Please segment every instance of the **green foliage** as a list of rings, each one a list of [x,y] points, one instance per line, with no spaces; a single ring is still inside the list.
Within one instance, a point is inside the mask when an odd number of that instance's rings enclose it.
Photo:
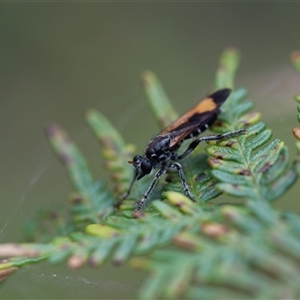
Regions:
[[[149,71],[145,71],[142,75],[142,83],[144,87],[146,98],[154,116],[160,128],[162,129],[167,126],[178,117],[178,116],[167,96],[161,85],[161,84],[155,74]]]
[[[36,243],[0,245],[0,257],[9,257],[0,264],[0,281],[17,268],[44,260],[54,263],[67,262],[70,267],[77,268],[87,264],[98,266],[108,260],[116,264],[129,262],[132,267],[152,274],[138,296],[142,299],[175,298],[218,299],[222,298],[247,299],[299,298],[300,294],[298,280],[300,273],[297,264],[300,258],[300,217],[295,214],[278,211],[271,206],[271,202],[281,196],[296,181],[300,168],[298,159],[291,165],[288,150],[283,141],[272,138],[272,132],[260,119],[260,114],[252,111],[254,103],[247,98],[247,90],[240,88],[234,90],[222,108],[222,112],[211,130],[219,134],[245,128],[249,134],[207,144],[205,153],[199,154],[201,147],[183,161],[185,175],[197,202],[192,202],[183,195],[180,181],[176,174],[167,174],[167,184],[162,179],[152,195],[152,203],[146,210],[144,215],[137,219],[133,217],[134,203],[148,187],[150,178],[138,181],[130,199],[124,202],[118,211],[113,206],[130,184],[133,167],[125,162],[132,159],[134,147],[125,143],[119,134],[105,117],[95,110],[89,110],[85,118],[101,144],[104,166],[111,175],[113,190],[109,192],[105,184],[94,180],[83,157],[66,132],[57,125],[52,124],[47,127],[46,132],[53,149],[67,169],[75,190],[70,197],[71,213],[68,219],[43,212],[38,223],[52,222],[57,225],[56,233],[49,243],[42,243],[50,237],[35,233],[35,228],[40,229],[38,225],[31,222],[30,238],[36,239]],[[177,117],[160,83],[152,72],[144,72],[142,80],[151,109],[161,129]],[[231,48],[223,53],[217,73],[215,88],[234,87],[234,80],[239,58],[238,52]],[[238,205],[212,204],[211,200],[223,193],[238,199]]]
[[[72,217],[75,225],[80,225],[85,224],[85,226],[91,222],[98,222],[103,218],[104,218],[112,212],[113,198],[110,196],[108,190],[104,188],[103,183],[95,182],[90,172],[86,161],[68,135],[61,127],[56,124],[49,124],[45,131],[53,150],[67,170],[75,190],[72,194],[70,198],[72,205]]]
[[[300,155],[300,128],[294,128],[293,131],[294,136],[295,136],[298,141],[296,143],[296,147],[298,152],[296,168],[297,173],[300,174],[299,159]],[[300,73],[300,51],[294,51],[291,55],[291,60],[296,70]],[[297,117],[299,124],[300,122],[300,104],[298,104],[297,107],[298,114]],[[299,94],[294,97],[294,98],[297,103],[300,103],[300,94]]]

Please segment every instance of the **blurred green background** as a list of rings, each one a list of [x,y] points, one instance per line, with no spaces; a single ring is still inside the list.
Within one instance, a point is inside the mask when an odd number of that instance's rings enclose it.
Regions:
[[[1,110],[1,191],[0,214],[0,242],[22,241],[21,224],[39,208],[52,208],[66,202],[71,186],[65,172],[53,155],[44,137],[43,128],[49,122],[57,122],[68,131],[87,157],[96,178],[107,178],[99,158],[100,148],[84,122],[82,115],[88,107],[97,108],[108,117],[129,142],[137,143],[139,153],[158,129],[146,105],[139,78],[143,70],[150,69],[158,75],[178,111],[184,112],[212,89],[214,76],[220,54],[228,46],[236,46],[241,50],[242,58],[236,85],[248,88],[257,110],[262,111],[264,121],[275,131],[274,136],[283,139],[291,148],[294,155],[291,129],[296,125],[296,105],[292,97],[300,91],[300,75],[295,73],[289,62],[289,53],[299,48],[299,19],[300,3],[264,3],[186,2],[144,3],[140,2],[92,3],[85,2],[77,3],[20,3],[0,3],[1,42],[0,61],[1,87],[0,92]],[[115,268],[107,265],[104,269],[71,271],[64,266],[49,266],[45,263],[23,269],[0,286],[1,299],[72,299],[131,298],[143,281],[141,276],[125,267]],[[300,211],[296,186],[276,205],[287,210]]]

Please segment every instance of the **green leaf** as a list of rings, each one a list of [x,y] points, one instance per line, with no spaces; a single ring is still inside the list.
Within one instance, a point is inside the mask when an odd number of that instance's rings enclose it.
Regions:
[[[239,62],[239,51],[235,48],[228,48],[222,53],[215,81],[215,85],[216,89],[220,89],[226,87],[234,89],[234,78]]]
[[[178,117],[178,116],[167,96],[161,84],[156,76],[153,72],[149,71],[145,71],[142,75],[142,82],[144,89],[145,94],[150,108],[157,121],[160,128],[162,129],[168,125]]]
[[[53,150],[65,167],[66,167],[75,189],[78,193],[83,193],[87,191],[93,183],[93,179],[91,173],[89,172],[87,163],[85,159],[70,138],[66,132],[59,125],[55,124],[50,124],[46,127],[45,132],[47,137]]]
[[[87,222],[98,222],[112,212],[112,208],[113,200],[109,193],[102,184],[94,181],[89,169],[86,161],[74,143],[65,131],[59,126],[55,124],[49,124],[45,131],[53,150],[67,169],[70,178],[76,191],[71,195],[70,200],[72,204],[73,220],[77,227],[84,228],[87,224]]]
[[[183,169],[192,194],[195,196],[196,203],[184,196],[180,180],[177,174],[167,173],[167,185],[161,179],[151,196],[152,203],[135,219],[133,215],[134,201],[125,200],[121,209],[129,209],[122,212],[113,209],[113,199],[108,189],[112,185],[117,199],[122,192],[126,191],[131,180],[132,167],[125,162],[132,157],[133,147],[125,143],[120,135],[107,119],[95,110],[89,110],[86,116],[89,124],[100,142],[105,166],[111,176],[111,184],[97,183],[88,169],[87,163],[66,133],[56,125],[49,125],[47,132],[55,152],[66,167],[73,182],[75,190],[71,197],[71,213],[67,220],[72,220],[74,224],[68,228],[62,224],[60,233],[48,243],[0,244],[0,256],[7,260],[0,262],[0,281],[18,267],[44,260],[54,263],[66,261],[70,268],[78,268],[84,265],[101,266],[106,260],[117,264],[129,262],[131,267],[151,273],[138,295],[142,299],[191,299],[279,299],[283,298],[298,299],[300,295],[298,262],[300,258],[300,218],[298,214],[283,212],[271,206],[271,202],[286,192],[296,180],[300,169],[299,157],[292,165],[289,161],[289,152],[283,141],[272,138],[272,131],[262,122],[260,113],[249,111],[253,106],[253,102],[247,99],[247,90],[239,88],[233,91],[222,107],[222,112],[211,130],[219,134],[246,128],[248,134],[232,137],[222,141],[209,143],[205,148],[206,154],[201,154],[201,145],[188,157],[182,161]],[[146,72],[143,79],[146,94],[152,110],[161,127],[174,120],[175,115],[159,82],[153,73]],[[216,88],[234,87],[234,76],[238,66],[239,54],[236,49],[228,49],[222,55],[216,78]],[[136,202],[144,192],[153,176],[138,181],[132,197]],[[232,202],[231,196],[237,197],[239,201],[235,205],[207,202],[224,192],[228,195],[227,204]],[[53,222],[64,223],[60,215]],[[51,223],[51,218],[45,214],[46,221]],[[45,236],[36,234],[36,238]],[[34,225],[31,230],[34,236]]]
[[[124,162],[133,157],[134,146],[127,146],[120,135],[110,122],[99,112],[93,109],[91,109],[86,112],[86,120],[92,129],[94,134],[101,144],[102,148],[102,154],[105,162],[104,165],[106,169],[110,172],[113,179],[114,186],[114,190],[119,196],[126,191],[128,187],[131,180],[132,172],[132,166]]]

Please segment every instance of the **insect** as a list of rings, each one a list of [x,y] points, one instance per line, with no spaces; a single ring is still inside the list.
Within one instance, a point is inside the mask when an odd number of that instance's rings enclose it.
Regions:
[[[158,169],[150,185],[144,194],[142,198],[137,204],[136,211],[142,211],[144,205],[148,200],[151,192],[155,186],[159,178],[169,169],[174,169],[178,171],[180,177],[184,192],[193,202],[194,200],[189,190],[182,167],[177,161],[181,160],[190,154],[197,146],[200,142],[205,141],[221,140],[241,135],[248,132],[243,129],[223,134],[213,135],[197,138],[193,140],[182,154],[177,153],[183,141],[197,136],[208,128],[216,119],[220,111],[220,107],[230,95],[231,89],[225,88],[217,91],[211,94],[196,105],[168,126],[151,140],[146,147],[144,156],[138,155],[134,156],[133,161],[128,162],[134,166],[134,175],[128,190],[116,205],[119,206],[129,195],[135,181],[139,180],[149,173],[154,169]]]

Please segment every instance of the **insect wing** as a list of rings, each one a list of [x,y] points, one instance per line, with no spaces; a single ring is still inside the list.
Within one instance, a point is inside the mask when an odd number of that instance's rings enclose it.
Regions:
[[[221,89],[210,95],[206,98],[201,101],[195,106],[165,128],[159,135],[162,136],[169,134],[173,137],[170,146],[177,144],[190,134],[197,128],[209,123],[213,119],[214,119],[219,111],[220,106],[223,104],[228,97],[231,91],[230,89]]]

